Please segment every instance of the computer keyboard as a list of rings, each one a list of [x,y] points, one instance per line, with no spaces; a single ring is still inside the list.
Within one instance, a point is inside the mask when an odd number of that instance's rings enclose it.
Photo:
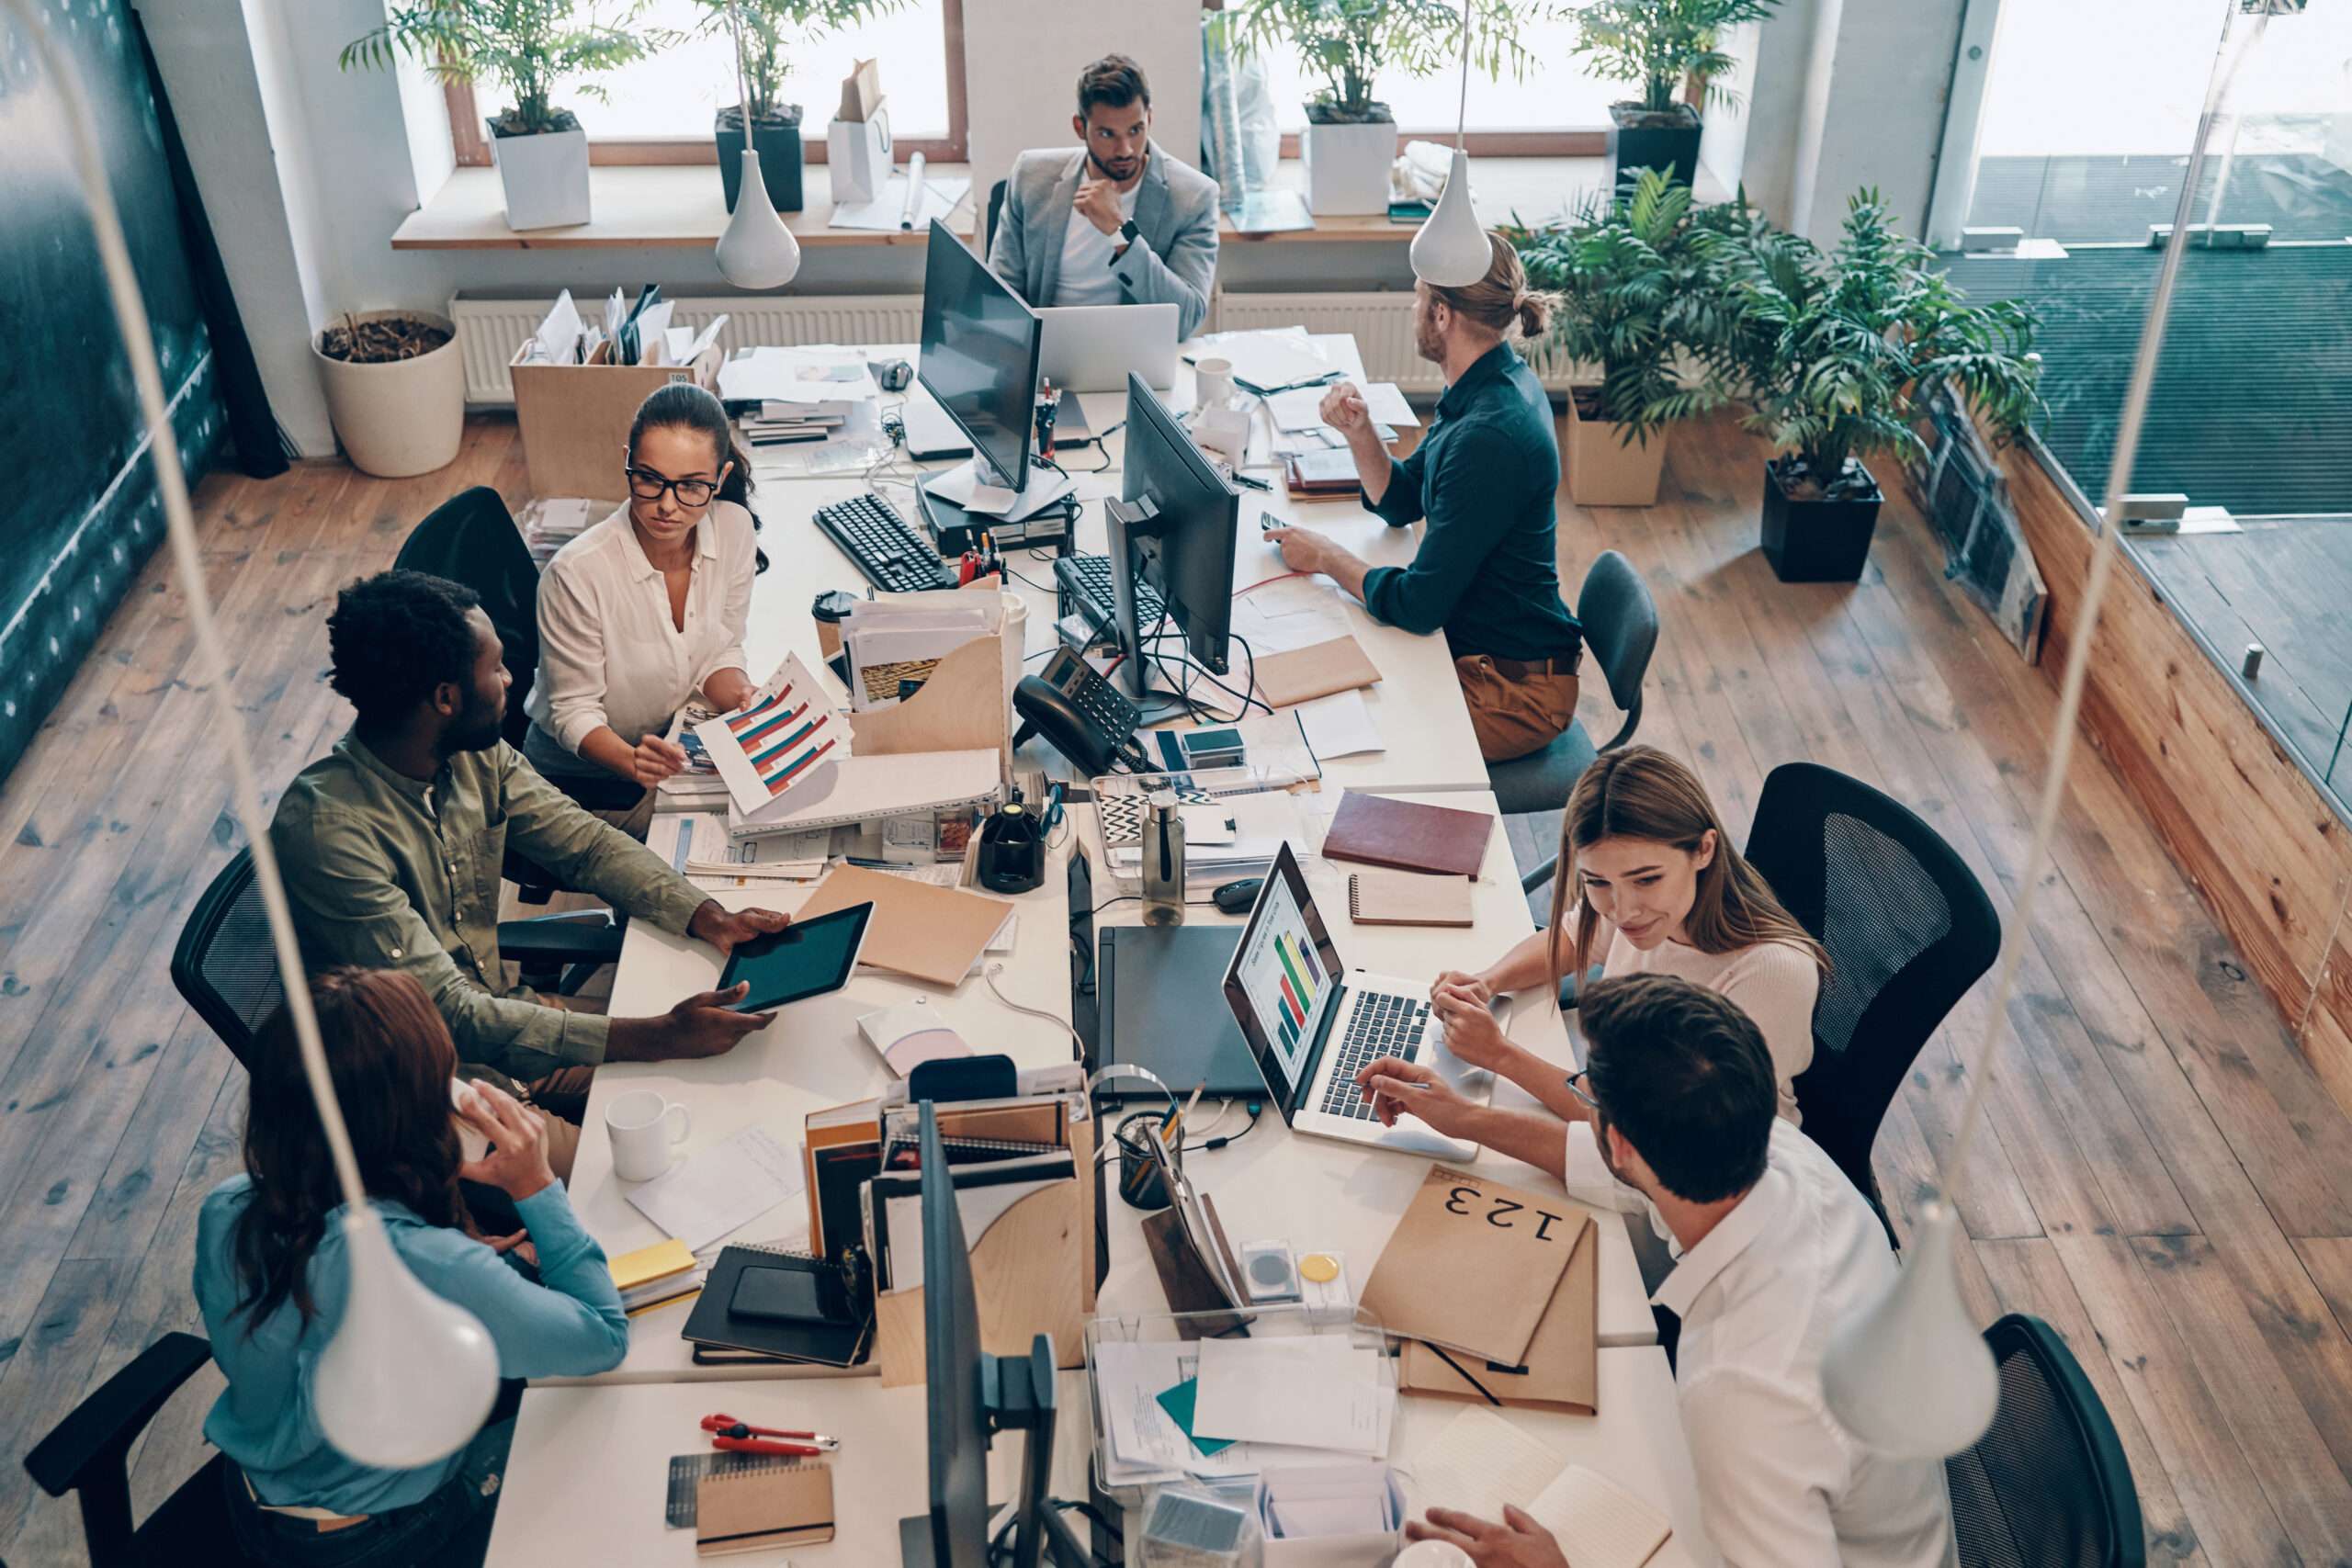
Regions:
[[[1409,1062],[1416,1060],[1418,1045],[1427,1028],[1430,1011],[1428,1001],[1399,994],[1360,992],[1320,1108],[1326,1113],[1354,1119],[1374,1120],[1371,1098],[1360,1090],[1355,1075],[1370,1062],[1384,1055]]]
[[[1078,589],[1091,608],[1097,626],[1107,626],[1114,617],[1114,603],[1110,558],[1105,555],[1076,554],[1067,558],[1067,564],[1075,574]],[[1138,631],[1149,631],[1164,617],[1165,606],[1160,593],[1140,580],[1135,583]]]
[[[821,507],[814,514],[815,523],[839,546],[871,584],[887,592],[956,588],[956,576],[929,542],[886,501],[867,493]]]

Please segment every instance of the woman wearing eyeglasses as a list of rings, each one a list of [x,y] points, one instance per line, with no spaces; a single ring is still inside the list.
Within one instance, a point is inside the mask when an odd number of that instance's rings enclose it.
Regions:
[[[634,808],[599,814],[642,838],[651,813],[652,787],[687,765],[684,750],[665,738],[675,715],[697,693],[721,712],[740,705],[754,689],[742,646],[757,561],[749,470],[718,399],[700,387],[682,382],[662,386],[639,405],[624,453],[630,501],[565,545],[541,574],[537,604],[541,662],[526,705],[533,721],[524,752],[554,783],[613,775],[645,787]]]

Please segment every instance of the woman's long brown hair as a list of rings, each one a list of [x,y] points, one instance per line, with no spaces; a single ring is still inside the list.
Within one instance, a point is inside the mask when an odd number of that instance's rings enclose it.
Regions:
[[[312,993],[320,1033],[364,1184],[371,1196],[401,1202],[431,1225],[469,1228],[457,1178],[462,1156],[447,1087],[458,1067],[454,1045],[438,1010],[414,978],[398,972],[339,966],[312,977]],[[261,1029],[253,1052],[243,1152],[253,1193],[235,1231],[234,1254],[249,1334],[290,1298],[306,1321],[314,1310],[306,1271],[332,1212],[344,1202],[288,1013],[282,1007]]]
[[[1571,890],[1576,886],[1578,852],[1612,837],[1659,842],[1695,854],[1708,830],[1716,833],[1716,846],[1712,862],[1698,873],[1694,901],[1683,929],[1692,946],[1708,954],[1726,953],[1765,942],[1781,942],[1804,950],[1826,976],[1829,959],[1818,942],[1786,910],[1764,879],[1735,848],[1701,782],[1681,761],[1653,747],[1635,746],[1600,755],[1578,778],[1565,808],[1547,945],[1547,959],[1555,988],[1566,973],[1586,974],[1600,915],[1582,898],[1572,943],[1573,971],[1562,964],[1561,933]]]

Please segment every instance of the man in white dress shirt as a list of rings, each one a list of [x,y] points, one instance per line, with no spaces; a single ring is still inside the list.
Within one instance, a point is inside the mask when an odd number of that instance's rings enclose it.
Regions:
[[[1679,1260],[1652,1300],[1681,1319],[1675,1378],[1683,1428],[1692,1454],[1704,1528],[1730,1568],[1936,1568],[1957,1561],[1941,1464],[1893,1459],[1863,1449],[1828,1413],[1820,1379],[1824,1349],[1852,1313],[1885,1288],[1897,1266],[1874,1212],[1832,1160],[1777,1111],[1774,1066],[1753,1021],[1720,994],[1673,976],[1639,974],[1594,984],[1578,1003],[1589,1066],[1569,1086],[1592,1105],[1591,1144],[1615,1179],[1638,1193]],[[1566,1562],[1552,1537],[1517,1509],[1499,1524],[1438,1508],[1408,1534],[1454,1540],[1481,1568],[1559,1568]],[[1394,1077],[1374,1080],[1386,1101],[1421,1098],[1412,1086]],[[1544,1165],[1557,1170],[1565,1153],[1554,1133]]]

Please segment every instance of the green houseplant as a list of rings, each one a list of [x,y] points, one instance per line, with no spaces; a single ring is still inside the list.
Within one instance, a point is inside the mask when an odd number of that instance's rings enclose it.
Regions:
[[[1729,107],[1736,99],[1719,80],[1735,63],[1721,47],[1726,29],[1770,17],[1779,0],[1599,0],[1577,12],[1577,38],[1575,49],[1602,78],[1634,84],[1641,96],[1611,105],[1607,188],[1612,189],[1636,167],[1665,168],[1684,185],[1694,183],[1702,128],[1701,115],[1684,99],[1695,85],[1703,102]]]
[[[1568,399],[1567,480],[1571,498],[1581,504],[1648,505],[1656,502],[1670,423],[1705,412],[1725,400],[1719,378],[1693,371],[1718,351],[1730,324],[1723,292],[1712,284],[1703,237],[1731,227],[1723,209],[1698,209],[1690,189],[1657,170],[1645,169],[1614,197],[1599,195],[1569,223],[1532,230],[1514,226],[1504,229],[1525,265],[1532,287],[1557,292],[1561,300],[1544,343],[1579,363],[1600,366],[1600,382],[1572,389]]]
[[[795,49],[869,17],[900,8],[907,0],[696,0],[706,10],[696,35],[725,39],[732,60],[738,48],[737,21],[740,17],[741,68],[752,126],[752,140],[772,202],[780,212],[803,209],[803,107],[782,99]],[[715,138],[726,208],[732,212],[740,186],[746,104],[741,103],[716,111]]]
[[[1384,72],[1423,76],[1458,59],[1465,11],[1471,23],[1471,62],[1486,73],[1522,73],[1531,60],[1517,40],[1518,24],[1535,8],[1528,0],[1244,0],[1237,8],[1233,36],[1238,51],[1246,54],[1288,40],[1324,85],[1305,107],[1308,124],[1302,141],[1310,210],[1318,215],[1381,213],[1388,209],[1390,167],[1397,152],[1397,129],[1388,107],[1372,96]]]
[[[674,40],[665,30],[632,28],[644,0],[627,0],[602,21],[593,0],[408,0],[390,6],[385,23],[344,48],[341,67],[388,68],[400,51],[422,60],[436,80],[471,84],[488,78],[512,93],[512,106],[487,121],[505,197],[508,225],[519,231],[589,221],[587,137],[572,112],[550,101],[559,80],[625,67]],[[582,81],[578,90],[592,98],[605,96],[599,85]]]
[[[1770,439],[1778,454],[1767,464],[1762,518],[1763,548],[1782,581],[1855,581],[1861,574],[1882,497],[1864,459],[1882,452],[1917,450],[1916,423],[1933,394],[1945,387],[2005,440],[2023,432],[2039,410],[2040,361],[2030,346],[2037,320],[2030,308],[2013,299],[1972,304],[1940,270],[1933,251],[1899,231],[1878,192],[1867,188],[1852,197],[1839,242],[1831,253],[1749,217],[1741,231],[1707,246],[1732,319],[1714,367],[1749,410],[1743,423]]]

